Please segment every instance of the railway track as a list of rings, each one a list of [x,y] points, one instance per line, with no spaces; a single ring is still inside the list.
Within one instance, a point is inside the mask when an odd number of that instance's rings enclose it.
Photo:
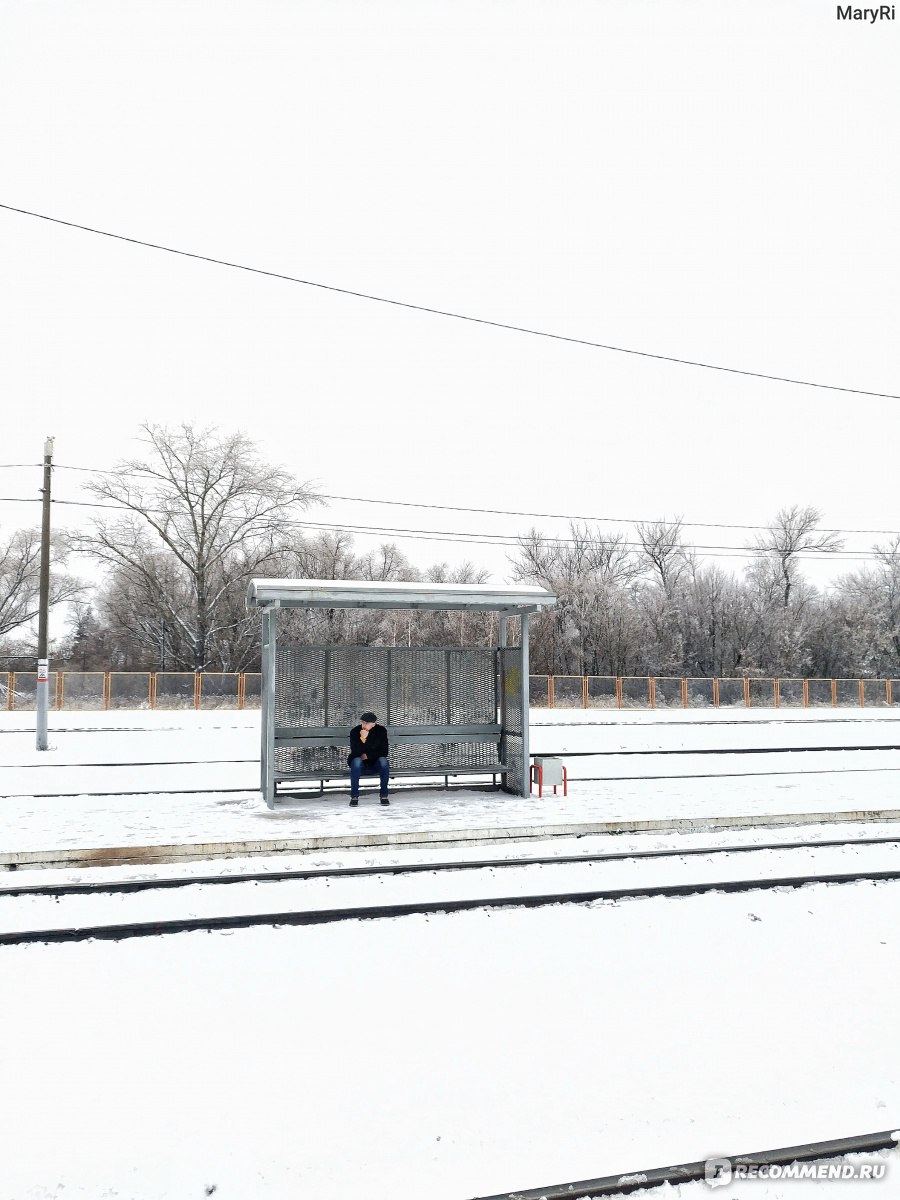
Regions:
[[[652,757],[729,755],[735,756],[798,753],[822,753],[900,750],[900,743],[887,744],[802,746],[650,749],[578,750],[566,750],[557,752],[567,758]],[[258,765],[259,759],[255,758],[219,758],[184,760],[153,760],[133,762],[21,763],[3,763],[0,770],[57,770],[170,766],[243,765]]]
[[[247,883],[274,883],[299,880],[356,878],[467,871],[473,870],[575,865],[595,863],[754,853],[892,844],[900,844],[899,836],[787,841],[770,843],[705,846],[680,848],[605,852],[593,854],[551,855],[346,867],[297,869],[287,871],[264,871],[209,875],[190,875],[150,879],[34,884],[0,888],[0,899],[26,896],[45,897],[127,894],[201,886],[217,886]]]
[[[872,773],[900,773],[900,766],[894,767],[856,767],[743,772],[716,772],[599,776],[569,776],[569,784],[601,782],[610,783],[661,781],[681,781],[703,779],[752,779],[770,777],[791,777],[799,775],[834,775]],[[113,797],[240,794],[250,797],[258,795],[258,785],[252,784],[245,787],[212,787],[165,789],[117,790],[105,792],[90,790],[91,797]],[[340,788],[327,788],[323,791],[313,790],[279,791],[279,798],[295,797],[313,800],[333,797],[346,798],[347,790],[345,786]],[[78,791],[48,793],[0,793],[0,799],[63,799],[83,796],[87,793],[82,789]],[[407,792],[437,790],[433,786],[412,783],[392,785],[391,794]],[[449,784],[448,790],[470,790],[484,787],[475,777],[469,777],[469,783]]]
[[[0,934],[0,947],[105,940],[118,941],[142,937],[154,937],[187,932],[214,932],[262,927],[323,925],[356,920],[388,919],[437,914],[446,915],[466,911],[511,908],[535,908],[657,898],[691,897],[716,893],[728,894],[779,889],[793,889],[819,884],[837,886],[864,882],[883,883],[900,881],[900,869],[800,875],[781,877],[696,882],[508,896],[473,897],[408,903],[291,910],[280,912],[184,917],[152,921],[90,925],[19,931]]]
[[[727,756],[870,752],[887,752],[900,750],[900,743],[866,745],[663,749],[580,751],[561,751],[567,759],[652,758]],[[571,775],[571,782],[628,782],[785,776],[817,774],[888,773],[900,771],[900,767],[877,767],[811,768],[745,772],[645,773],[637,775],[595,776]],[[116,769],[187,766],[226,765],[256,766],[258,759],[236,759],[176,760],[151,760],[135,763],[90,762],[86,763],[40,763],[2,764],[0,770],[41,770]],[[91,795],[124,797],[160,795],[201,795],[250,794],[256,791],[255,784],[242,787],[155,788],[118,790],[106,792],[91,790]],[[64,799],[84,795],[84,789],[73,791],[41,792],[41,799]],[[0,793],[0,799],[28,799],[34,793]],[[323,792],[310,790],[311,797],[329,795],[339,790],[343,794],[344,789],[327,789]],[[418,790],[422,785],[412,784],[395,786],[395,791]],[[470,781],[455,787],[471,788]]]

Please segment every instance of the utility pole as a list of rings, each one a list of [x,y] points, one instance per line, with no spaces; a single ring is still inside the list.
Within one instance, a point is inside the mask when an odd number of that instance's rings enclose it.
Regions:
[[[38,650],[36,694],[36,750],[43,751],[48,750],[48,685],[49,681],[48,640],[51,488],[52,462],[54,438],[49,437],[45,440],[44,451],[42,505],[41,555],[40,560]]]

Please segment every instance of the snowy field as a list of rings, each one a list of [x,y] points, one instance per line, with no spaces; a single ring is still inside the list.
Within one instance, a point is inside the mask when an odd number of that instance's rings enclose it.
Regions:
[[[900,881],[523,909],[491,909],[300,928],[270,927],[103,942],[0,946],[0,1200],[183,1200],[294,1200],[325,1195],[372,1200],[454,1200],[888,1129],[900,1126],[900,1060],[896,1048]],[[0,872],[0,931],[40,929],[196,915],[282,912],[299,909],[869,870],[900,870],[900,843],[788,849],[789,841],[900,836],[900,819],[710,830],[709,818],[899,809],[892,774],[900,769],[900,750],[843,748],[900,746],[900,718],[887,711],[600,713],[535,710],[531,749],[567,756],[571,795],[528,800],[471,789],[398,791],[387,810],[372,802],[350,811],[345,796],[285,800],[270,814],[257,793],[258,713],[51,713],[51,752],[37,755],[29,714],[0,715],[0,852],[281,838],[345,838],[349,843],[295,854],[149,866]],[[188,876],[331,866],[697,848],[702,855],[361,878],[207,885],[123,895],[3,896],[4,889],[60,881]],[[900,1156],[891,1152],[884,1183],[736,1183],[720,1195],[775,1200],[817,1187],[847,1200],[900,1194]],[[352,845],[358,837],[512,829],[533,830],[532,842],[463,846]],[[576,835],[586,824],[695,817],[690,832]],[[703,1200],[705,1183],[661,1190],[678,1200]],[[776,848],[745,853],[714,850],[765,842]],[[572,826],[571,835],[540,840],[546,826]]]
[[[58,1197],[169,1200],[212,1194],[230,1200],[331,1196],[449,1200],[896,1127],[900,1104],[896,998],[900,975],[896,915],[900,884],[859,884],[777,892],[408,918],[313,928],[182,934],[140,941],[1,948],[0,952],[2,1200]],[[870,1193],[896,1195],[897,1177]]]
[[[570,794],[524,799],[497,793],[435,789],[398,790],[388,810],[372,804],[372,787],[357,811],[347,809],[346,796],[280,800],[274,813],[261,804],[258,792],[259,714],[230,712],[51,713],[51,750],[40,755],[34,750],[33,713],[0,714],[0,852],[57,848],[238,841],[247,839],[373,837],[423,830],[439,831],[653,820],[896,809],[900,750],[822,750],[823,746],[900,746],[900,717],[889,710],[787,710],[630,712],[533,710],[532,752],[564,755],[570,774]],[[653,751],[741,750],[739,754],[653,753]],[[781,753],[746,753],[761,748],[787,748]]]

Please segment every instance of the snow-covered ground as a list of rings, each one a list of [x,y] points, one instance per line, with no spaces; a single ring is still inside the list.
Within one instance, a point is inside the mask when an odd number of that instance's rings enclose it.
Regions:
[[[228,1200],[345,1197],[455,1200],[900,1126],[900,1064],[895,1049],[900,953],[896,916],[900,882],[880,882],[546,908],[489,910],[310,927],[179,934],[134,941],[0,947],[0,1200],[171,1200],[212,1195]],[[790,849],[444,873],[206,886],[119,896],[3,897],[4,888],[67,879],[109,879],[546,854],[580,854],[900,835],[900,819],[713,831],[701,825],[710,818],[898,809],[892,773],[900,769],[900,750],[823,751],[822,747],[900,745],[900,717],[885,711],[600,713],[536,710],[531,749],[569,756],[571,795],[528,800],[474,790],[397,792],[389,809],[367,803],[350,811],[344,797],[284,800],[269,814],[256,791],[257,713],[51,713],[51,752],[36,754],[30,714],[0,714],[0,851],[301,838],[521,829],[535,833],[528,845],[330,847],[296,854],[151,866],[16,871],[0,874],[0,929],[31,929],[215,913],[253,912],[828,872],[899,869],[900,844]],[[575,835],[593,822],[698,818],[694,831]],[[900,1162],[892,1153],[885,1183],[833,1184],[845,1200],[896,1193]],[[722,1194],[776,1200],[805,1184],[734,1184]],[[669,756],[652,751],[777,747],[820,747],[785,753]],[[698,1183],[664,1191],[697,1200],[708,1192]],[[539,839],[547,826],[573,826],[571,836]],[[594,756],[637,749],[639,756]]]
[[[602,713],[576,710],[533,710],[532,751],[565,756],[571,777],[570,794],[527,799],[476,791],[398,790],[389,809],[366,802],[351,812],[343,796],[280,800],[274,813],[265,808],[258,795],[258,713],[212,712],[51,713],[51,751],[39,754],[34,750],[33,713],[0,714],[0,853],[54,848],[168,844],[282,838],[333,838],[390,835],[412,831],[439,831],[653,820],[897,809],[895,775],[900,769],[900,750],[803,751],[762,754],[654,754],[650,751],[799,747],[900,745],[900,717],[889,710],[743,710]],[[610,753],[629,749],[647,752],[635,756]]]
[[[853,884],[777,892],[408,918],[311,928],[187,934],[120,943],[11,947],[0,949],[2,1199],[173,1200],[213,1193],[224,1200],[286,1200],[323,1196],[449,1200],[896,1127],[900,1105],[896,996],[900,975],[896,915],[900,884]],[[895,1194],[891,1179],[870,1194]]]

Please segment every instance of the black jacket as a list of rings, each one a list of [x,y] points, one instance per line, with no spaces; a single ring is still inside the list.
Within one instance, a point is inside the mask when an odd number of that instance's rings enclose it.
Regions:
[[[383,726],[376,723],[368,733],[365,743],[360,739],[361,725],[354,727],[350,733],[350,753],[348,757],[348,766],[353,757],[360,757],[365,754],[367,763],[375,763],[379,757],[387,757],[389,753],[389,745],[387,731]]]

